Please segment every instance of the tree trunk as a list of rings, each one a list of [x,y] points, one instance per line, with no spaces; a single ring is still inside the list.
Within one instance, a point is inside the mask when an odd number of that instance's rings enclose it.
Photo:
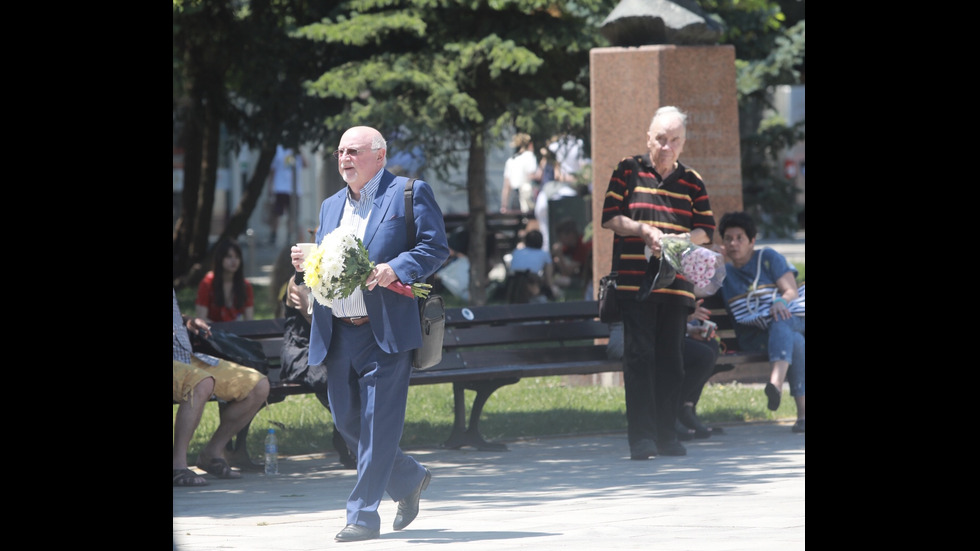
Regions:
[[[486,151],[483,128],[479,128],[472,131],[467,170],[467,181],[469,216],[468,225],[469,235],[468,252],[470,263],[470,304],[478,306],[486,305],[486,291],[488,283],[486,240],[487,223],[486,200]]]
[[[275,153],[275,145],[270,146],[266,145],[262,148],[252,177],[248,182],[240,201],[233,212],[221,237],[236,239],[248,229],[248,221],[255,209],[260,203],[264,195],[263,191],[270,171],[270,165]]]
[[[180,289],[186,282],[185,278],[192,264],[190,252],[196,231],[195,224],[197,220],[197,199],[201,184],[202,146],[204,139],[203,121],[200,115],[201,102],[194,88],[189,93],[190,101],[185,111],[182,133],[177,145],[184,150],[183,177],[183,188],[181,198],[181,211],[174,229],[173,240],[173,270],[174,286]]]
[[[194,47],[188,49],[184,65],[186,75],[188,104],[182,122],[184,126],[183,135],[179,144],[184,150],[184,187],[182,195],[182,212],[175,229],[174,244],[174,286],[179,288],[186,284],[196,282],[197,274],[203,272],[209,249],[209,237],[212,219],[220,144],[221,106],[225,104],[223,97],[224,84],[223,80],[224,68],[209,57],[202,48]]]
[[[215,193],[219,160],[220,123],[218,115],[214,112],[213,101],[207,101],[204,112],[205,130],[202,146],[204,154],[201,167],[201,183],[198,193],[194,238],[191,244],[190,258],[193,263],[192,270],[200,263],[206,272],[206,266],[210,265],[208,258],[211,228],[214,212]]]

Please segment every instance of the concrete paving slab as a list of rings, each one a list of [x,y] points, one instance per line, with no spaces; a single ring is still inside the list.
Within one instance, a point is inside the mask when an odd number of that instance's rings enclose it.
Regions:
[[[212,485],[199,488],[173,488],[174,542],[178,551],[309,551],[340,546],[374,550],[439,549],[450,543],[454,551],[612,549],[793,551],[805,549],[805,435],[792,433],[788,423],[726,425],[725,434],[685,443],[689,455],[631,462],[625,434],[604,434],[508,442],[509,452],[484,452],[468,450],[421,449],[408,451],[433,471],[432,483],[422,495],[420,515],[405,531],[391,530],[397,504],[386,499],[381,506],[382,528],[379,540],[339,544],[332,538],[345,524],[344,504],[356,478],[352,471],[342,469],[334,455],[281,458],[279,478],[247,473],[241,480],[220,480],[207,476]]]

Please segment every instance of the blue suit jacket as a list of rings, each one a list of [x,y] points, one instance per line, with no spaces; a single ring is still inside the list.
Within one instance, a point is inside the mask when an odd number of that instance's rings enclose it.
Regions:
[[[415,246],[409,249],[405,217],[404,188],[408,178],[398,177],[384,169],[365,231],[363,241],[374,264],[388,263],[402,282],[407,284],[422,282],[437,271],[449,256],[444,219],[431,187],[424,181],[416,180],[414,187]],[[418,348],[422,343],[418,301],[377,285],[372,291],[362,289],[371,327],[379,347],[387,353],[402,352]],[[317,365],[325,360],[332,335],[332,310],[314,301],[314,307],[309,352],[309,365]],[[348,192],[347,186],[322,202],[316,244],[321,243],[324,237],[340,225]]]

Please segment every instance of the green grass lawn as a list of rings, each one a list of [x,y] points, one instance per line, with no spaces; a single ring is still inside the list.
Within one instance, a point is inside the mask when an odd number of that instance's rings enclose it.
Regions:
[[[516,384],[502,387],[486,403],[481,422],[482,435],[488,440],[510,441],[519,439],[563,435],[626,432],[624,392],[622,387],[576,386],[566,384],[564,377],[524,378]],[[249,453],[256,458],[261,456],[263,437],[268,428],[275,427],[279,436],[279,450],[284,455],[299,455],[332,451],[331,440],[332,421],[329,413],[313,395],[289,396],[285,401],[261,409],[250,426]],[[761,386],[730,383],[721,385],[707,384],[698,407],[699,417],[706,423],[730,423],[794,419],[796,405],[786,391],[779,411],[769,412]],[[414,386],[410,388],[402,445],[404,449],[436,447],[448,438],[453,424],[453,393],[451,384]],[[193,460],[217,426],[217,404],[209,403],[191,445],[189,460]],[[471,402],[474,393],[467,391],[467,404]]]

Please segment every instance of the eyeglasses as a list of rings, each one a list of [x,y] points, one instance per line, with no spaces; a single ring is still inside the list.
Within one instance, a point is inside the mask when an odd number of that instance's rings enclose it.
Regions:
[[[348,155],[352,157],[355,157],[362,153],[363,153],[369,150],[364,149],[346,148],[342,148],[335,151],[332,155],[334,158],[339,160],[339,158],[345,155]]]

